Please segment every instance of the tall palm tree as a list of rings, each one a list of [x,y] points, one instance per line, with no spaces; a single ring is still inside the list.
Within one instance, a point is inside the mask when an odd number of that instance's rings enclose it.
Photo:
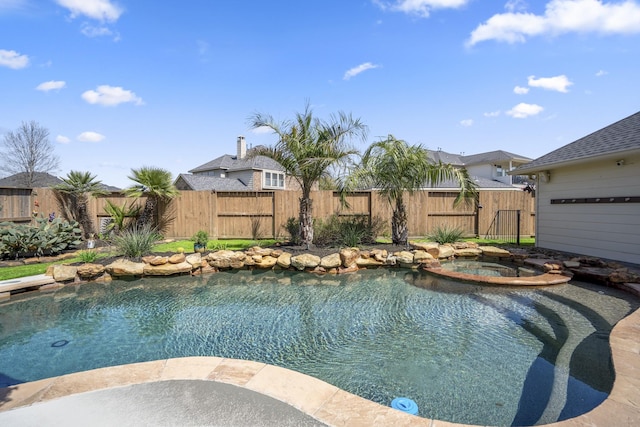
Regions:
[[[408,239],[407,210],[404,198],[405,192],[410,194],[417,190],[426,186],[440,183],[447,180],[454,180],[461,189],[453,205],[457,205],[463,201],[473,203],[476,199],[476,186],[465,169],[460,169],[450,164],[445,164],[441,162],[434,162],[429,158],[427,150],[420,145],[410,146],[404,141],[388,135],[387,139],[372,144],[365,152],[360,165],[352,172],[343,188],[343,192],[358,186],[362,186],[379,189],[381,195],[388,201],[392,208],[392,243],[407,245]]]
[[[65,178],[60,178],[63,182],[53,187],[57,201],[61,208],[64,212],[65,216],[78,222],[82,228],[84,237],[89,238],[95,231],[93,222],[90,217],[88,208],[89,196],[97,197],[98,196],[108,194],[101,182],[95,178],[97,177],[89,172],[70,171]]]
[[[251,156],[262,155],[277,161],[284,169],[287,175],[296,180],[302,191],[299,207],[300,235],[301,242],[308,247],[312,244],[314,234],[312,212],[312,201],[310,194],[315,184],[328,175],[331,167],[348,162],[353,155],[358,154],[357,150],[348,144],[353,137],[366,138],[367,128],[360,120],[341,112],[326,121],[315,118],[308,103],[304,111],[296,114],[294,120],[277,123],[272,116],[258,113],[250,118],[250,123],[253,128],[268,127],[277,135],[279,141],[272,147],[263,147],[252,150]]]
[[[149,226],[156,229],[160,229],[161,221],[158,212],[159,201],[169,201],[179,195],[177,188],[173,185],[171,173],[165,169],[145,166],[138,169],[132,169],[131,175],[127,177],[136,183],[123,191],[127,196],[139,198],[146,195],[146,201],[143,209],[136,222],[136,227],[140,228],[145,226]]]

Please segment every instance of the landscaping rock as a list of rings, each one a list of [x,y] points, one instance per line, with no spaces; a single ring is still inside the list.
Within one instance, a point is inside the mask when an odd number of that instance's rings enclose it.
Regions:
[[[341,261],[342,266],[346,268],[351,267],[356,264],[357,259],[360,257],[360,250],[357,248],[345,248],[340,250],[339,254]]]
[[[457,257],[462,257],[466,258],[471,257],[476,257],[480,256],[484,253],[481,249],[475,248],[460,248],[458,249],[454,249],[454,255]]]
[[[104,265],[90,263],[86,263],[77,267],[77,274],[80,278],[85,280],[93,278],[100,275],[104,273],[105,269]]]
[[[182,274],[191,272],[192,268],[193,268],[191,264],[186,261],[178,264],[173,264],[169,263],[158,265],[151,265],[153,264],[144,265],[143,272],[144,275],[153,276],[168,276],[176,274]]]
[[[54,265],[53,267],[52,276],[56,282],[64,282],[71,281],[75,280],[77,272],[77,267],[65,265]]]
[[[482,250],[482,255],[484,256],[498,258],[507,258],[511,256],[511,253],[507,250],[491,246],[480,246],[479,249]]]
[[[172,264],[177,264],[185,262],[186,258],[187,257],[183,254],[185,253],[178,253],[173,255],[168,258],[168,262]]]
[[[291,265],[298,270],[312,269],[318,266],[321,261],[321,257],[311,254],[306,253],[291,257]]]
[[[128,276],[142,276],[144,271],[145,263],[136,263],[129,260],[123,259],[119,259],[105,267],[106,272],[115,277]]]
[[[289,269],[291,266],[291,260],[292,254],[291,254],[287,252],[283,252],[277,259],[277,265],[283,269]]]
[[[356,261],[356,263],[357,267],[364,268],[370,268],[379,267],[383,265],[383,263],[373,258],[368,257],[364,257],[360,256]]]
[[[403,266],[407,266],[413,264],[414,260],[414,255],[412,252],[406,251],[395,252],[396,261]]]
[[[423,250],[416,250],[413,257],[414,261],[414,263],[420,264],[434,260],[434,257],[429,253]]]
[[[185,261],[192,265],[194,267],[201,267],[203,266],[203,262],[202,255],[199,253],[193,253],[185,257]]]
[[[260,262],[255,262],[255,266],[261,269],[270,269],[274,267],[277,263],[278,262],[278,258],[276,258],[270,255],[268,255],[260,257]]]
[[[320,267],[324,268],[325,269],[334,269],[340,267],[342,264],[341,258],[339,253],[335,253],[326,256],[321,259],[320,263]]]
[[[450,258],[454,256],[455,256],[455,251],[453,247],[448,245],[440,245],[438,248],[438,254],[436,255],[431,254],[435,257],[433,258],[444,259]]]

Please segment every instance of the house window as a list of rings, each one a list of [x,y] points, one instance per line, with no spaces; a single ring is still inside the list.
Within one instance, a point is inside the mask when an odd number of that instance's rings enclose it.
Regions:
[[[496,169],[496,174],[498,177],[502,177],[505,176],[505,172],[501,165],[495,165]]]
[[[263,188],[275,188],[284,189],[285,186],[284,181],[284,173],[268,172],[264,172]]]

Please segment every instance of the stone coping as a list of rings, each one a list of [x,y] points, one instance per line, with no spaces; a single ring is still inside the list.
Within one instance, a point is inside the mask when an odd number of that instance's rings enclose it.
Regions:
[[[129,385],[171,380],[191,380],[214,381],[231,384],[272,397],[288,404],[331,426],[369,426],[378,425],[444,427],[465,426],[460,424],[414,416],[373,402],[347,392],[318,379],[287,369],[258,362],[214,357],[186,357],[110,367],[77,373],[16,385],[0,390],[0,412],[80,393]],[[612,330],[610,340],[616,376],[612,391],[603,403],[589,412],[578,417],[547,425],[557,427],[636,426],[640,417],[640,342],[637,338],[640,333],[640,309],[618,322]]]

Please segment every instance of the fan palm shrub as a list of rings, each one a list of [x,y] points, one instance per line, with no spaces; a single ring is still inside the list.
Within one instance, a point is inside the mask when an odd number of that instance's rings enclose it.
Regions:
[[[131,175],[127,177],[136,183],[123,191],[128,196],[138,198],[146,196],[146,200],[142,211],[138,217],[135,226],[139,229],[146,226],[156,230],[162,230],[166,224],[162,220],[159,214],[159,204],[162,202],[168,202],[180,194],[177,188],[173,185],[171,173],[165,169],[153,167],[140,167],[142,168],[132,170]]]
[[[66,177],[60,179],[64,182],[53,187],[55,197],[61,210],[66,218],[70,220],[77,221],[80,225],[84,237],[87,238],[96,233],[94,223],[90,215],[88,205],[90,196],[95,197],[108,194],[101,182],[95,178],[97,177],[89,172],[73,171],[73,170],[68,173]]]

